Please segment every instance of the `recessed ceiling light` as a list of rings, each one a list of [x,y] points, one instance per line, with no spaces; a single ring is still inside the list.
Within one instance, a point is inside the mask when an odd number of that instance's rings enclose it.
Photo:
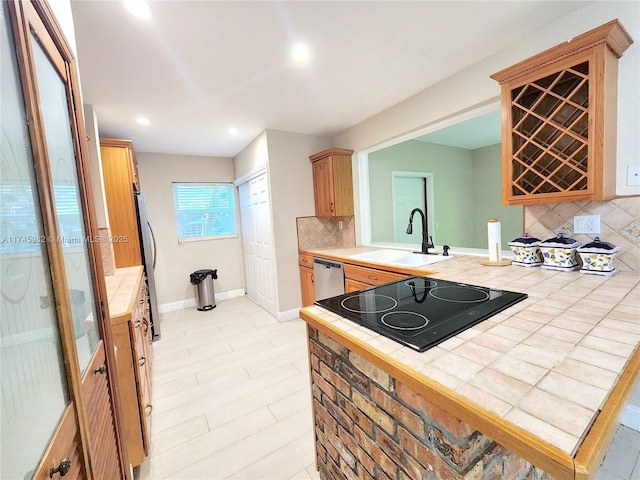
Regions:
[[[150,4],[145,0],[123,0],[123,2],[128,11],[137,17],[141,19],[146,20],[150,18],[152,14],[152,10]]]
[[[295,62],[300,64],[305,63],[309,60],[310,54],[309,48],[305,45],[301,43],[294,44],[292,51],[292,57]]]
[[[228,131],[229,135],[235,136],[239,134],[239,130],[237,128],[233,127],[230,127]]]
[[[136,121],[140,125],[146,126],[150,125],[150,121],[147,118],[143,117],[138,117]]]

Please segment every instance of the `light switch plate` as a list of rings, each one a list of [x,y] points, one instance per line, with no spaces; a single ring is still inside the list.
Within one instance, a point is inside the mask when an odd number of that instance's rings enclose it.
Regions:
[[[640,164],[636,164],[632,165],[627,165],[627,186],[640,186]]]
[[[574,223],[573,234],[600,234],[600,215],[584,215],[582,216],[573,216]]]

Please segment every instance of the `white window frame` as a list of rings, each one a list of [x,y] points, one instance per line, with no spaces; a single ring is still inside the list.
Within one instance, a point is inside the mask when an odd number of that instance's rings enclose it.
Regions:
[[[172,191],[174,207],[174,212],[176,216],[176,223],[178,239],[179,244],[191,242],[234,238],[238,238],[238,221],[237,208],[236,189],[233,182],[172,182]],[[177,188],[186,186],[195,187],[209,187],[213,188],[220,187],[231,189],[231,196],[233,203],[232,208],[222,210],[233,214],[233,223],[234,231],[229,233],[192,236],[184,236],[180,229],[180,215],[178,209],[178,197]]]

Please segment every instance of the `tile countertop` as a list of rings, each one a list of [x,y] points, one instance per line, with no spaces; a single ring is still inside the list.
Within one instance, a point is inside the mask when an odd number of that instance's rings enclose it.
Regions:
[[[452,259],[411,271],[419,275],[427,271],[431,277],[453,281],[527,293],[527,299],[423,353],[419,353],[317,306],[303,308],[301,315],[357,340],[375,355],[386,358],[443,386],[499,418],[504,419],[558,449],[569,457],[574,457],[606,403],[614,403],[612,392],[626,377],[625,397],[637,378],[640,332],[640,274],[621,272],[611,277],[516,266],[492,267],[479,265],[481,257],[457,256]],[[368,247],[308,249],[304,253],[349,261],[348,256],[374,249]],[[617,404],[617,413],[623,407]],[[389,267],[380,263],[379,268]]]
[[[143,277],[143,266],[133,266],[135,267],[116,268],[114,275],[106,276],[105,279],[111,324],[113,325],[129,321],[134,307],[133,302],[134,302]]]

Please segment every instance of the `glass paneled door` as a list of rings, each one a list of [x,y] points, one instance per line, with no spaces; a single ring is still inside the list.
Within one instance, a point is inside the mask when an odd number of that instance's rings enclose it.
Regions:
[[[115,366],[110,331],[104,326],[105,306],[98,298],[106,298],[102,270],[93,240],[98,238],[85,178],[88,174],[82,152],[85,140],[74,57],[45,2],[26,1],[2,3],[2,207],[2,345],[2,458],[0,478],[54,478],[67,475],[71,478],[122,478],[126,476],[125,461],[120,457],[117,417],[112,392],[115,377],[108,365]],[[16,344],[22,357],[17,361],[15,352],[5,347]],[[44,356],[40,349],[30,351],[40,344],[51,345]],[[24,438],[24,446],[13,438]],[[5,385],[13,387],[6,395]],[[108,338],[109,350],[102,338]]]
[[[107,383],[104,344],[101,340],[100,317],[97,307],[91,255],[92,242],[99,241],[99,237],[91,234],[86,222],[78,171],[76,144],[73,136],[72,101],[69,72],[62,58],[57,58],[58,52],[49,48],[46,52],[39,37],[31,32],[30,41],[37,81],[41,117],[45,141],[59,235],[56,241],[61,247],[68,294],[70,303],[78,363],[82,379],[83,403],[87,422],[89,455],[93,473],[96,478],[117,478],[121,476],[114,411]]]
[[[87,234],[81,201],[74,144],[72,136],[66,85],[60,75],[65,73],[57,70],[55,65],[45,53],[37,38],[31,33],[31,45],[36,73],[41,112],[54,197],[55,213],[60,237],[54,240],[62,247],[67,286],[69,293],[73,323],[81,375],[85,372],[100,339],[100,334],[92,279],[89,249],[90,238]]]
[[[29,478],[37,466],[65,410],[71,401],[67,383],[46,239],[48,233],[44,228],[19,73],[12,36],[7,3],[2,1],[2,13],[0,47],[1,70],[0,93],[2,98],[1,109],[0,219],[1,223],[0,266],[0,335],[1,379],[2,397],[0,409],[1,433],[0,478]]]

